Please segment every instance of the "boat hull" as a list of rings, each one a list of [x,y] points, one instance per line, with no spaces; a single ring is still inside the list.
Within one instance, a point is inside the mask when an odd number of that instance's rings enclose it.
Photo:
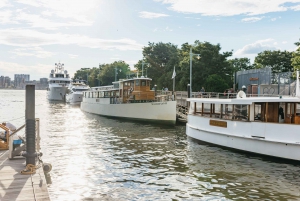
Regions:
[[[81,108],[83,111],[104,116],[133,119],[147,121],[164,123],[171,124],[176,124],[176,101],[156,102],[135,103],[115,104],[108,104],[97,102],[91,98],[84,98],[83,102],[81,102]]]
[[[300,144],[299,125],[273,123],[253,122],[246,122],[228,121],[203,117],[195,115],[188,115],[188,122],[186,126],[186,133],[189,137],[209,143],[249,152],[292,160],[300,160]],[[225,121],[227,127],[223,126]],[[211,120],[218,123],[211,123]]]
[[[82,102],[83,98],[83,94],[82,92],[80,93],[76,93],[66,94],[66,102],[72,104],[80,104]]]
[[[48,100],[55,101],[65,101],[66,91],[67,93],[67,87],[65,86],[57,86],[53,87],[49,87],[48,94]]]

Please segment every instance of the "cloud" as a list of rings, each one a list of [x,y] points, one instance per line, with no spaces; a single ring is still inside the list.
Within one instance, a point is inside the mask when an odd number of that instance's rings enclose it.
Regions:
[[[238,56],[248,54],[257,54],[263,51],[268,50],[276,50],[277,48],[273,46],[274,44],[274,39],[268,38],[270,39],[260,40],[259,40],[251,44],[246,45],[242,48],[238,50],[233,54],[236,56]]]
[[[68,54],[71,59],[77,58],[78,56],[79,55],[72,54]]]
[[[46,0],[17,0],[12,4],[8,4],[6,0],[0,0],[0,7],[12,7],[12,10],[0,10],[0,24],[16,23],[20,24],[24,27],[28,26],[35,28],[42,28],[50,30],[57,29],[61,27],[76,26],[93,26],[95,13],[101,2],[94,0],[89,0],[89,4],[79,0],[50,1]]]
[[[89,15],[93,10],[97,10],[97,9],[101,3],[102,2],[100,2],[96,0],[91,0],[87,3],[81,0],[68,0],[60,1],[38,0],[17,0],[18,3],[27,5],[38,8],[40,10],[45,8],[49,15],[49,13],[58,17],[69,19],[72,19],[82,23],[90,23]]]
[[[275,18],[272,18],[271,21],[276,21],[277,19],[281,19],[280,15],[279,17]]]
[[[6,62],[0,61],[0,70],[1,72],[5,72],[5,75],[10,77],[13,78],[13,75],[17,73],[16,72],[19,74],[30,74],[31,79],[33,77],[39,78],[37,77],[48,77],[49,72],[53,69],[53,65],[36,64],[32,65],[24,65],[16,63],[10,62]]]
[[[291,9],[295,11],[299,11],[300,9],[300,5],[298,5],[290,7]]]
[[[160,13],[156,13],[144,11],[138,13],[141,14],[138,16],[142,18],[146,18],[150,19],[164,17],[168,17],[169,15],[164,14]]]
[[[25,29],[7,29],[3,30],[0,30],[0,44],[12,46],[25,47],[32,47],[48,45],[77,45],[83,47],[105,49],[132,50],[141,50],[143,46],[134,40],[126,38],[122,39],[112,40],[108,40],[96,38],[91,38],[87,36],[75,34],[50,33],[45,33],[33,30]]]
[[[8,1],[9,0],[0,0],[0,8],[5,7],[10,5]]]
[[[12,18],[13,12],[9,10],[1,10],[0,13],[0,24],[17,24],[17,21],[14,21]]]
[[[40,16],[41,15],[33,14],[29,14],[25,12],[21,11],[17,13],[14,19],[18,21],[19,22],[27,22],[31,27],[38,28],[42,28],[51,30],[56,29],[60,28],[58,27],[77,26],[88,26],[92,25],[91,22],[87,23],[82,23],[77,21],[59,22],[55,22],[52,20],[47,19]]]
[[[242,22],[255,22],[259,21],[265,17],[248,17],[250,18],[246,18],[242,19]]]
[[[54,53],[43,50],[41,47],[31,47],[29,48],[18,48],[13,51],[10,51],[10,53],[12,53],[18,56],[33,56],[39,58],[47,58],[52,56],[55,55]]]
[[[187,0],[155,0],[164,4],[168,4],[170,9],[177,12],[188,13],[198,13],[204,16],[231,16],[244,14],[249,15],[256,15],[268,13],[273,12],[281,12],[286,11],[289,9],[297,10],[300,9],[300,0],[274,0],[270,1],[254,0],[213,0],[215,1],[209,0],[189,0],[187,3]],[[288,7],[285,3],[299,3],[292,7]]]

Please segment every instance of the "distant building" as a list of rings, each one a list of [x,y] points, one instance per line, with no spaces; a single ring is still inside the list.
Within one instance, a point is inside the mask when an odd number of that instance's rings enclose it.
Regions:
[[[15,74],[14,77],[14,87],[16,88],[23,89],[25,86],[25,82],[31,81],[30,80],[30,75],[28,74]]]
[[[11,86],[11,78],[7,76],[0,76],[0,88],[10,88]]]

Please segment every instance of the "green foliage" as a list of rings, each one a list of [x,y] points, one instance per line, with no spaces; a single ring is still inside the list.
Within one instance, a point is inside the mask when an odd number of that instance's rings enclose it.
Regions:
[[[299,42],[296,42],[295,45],[299,47],[297,49],[294,53],[293,51],[291,62],[292,62],[291,66],[292,65],[294,69],[294,71],[300,70],[300,39]]]
[[[195,41],[195,44],[193,46],[186,43],[182,45],[181,52],[181,57],[180,68],[185,79],[179,81],[179,89],[186,90],[186,86],[189,82],[190,68],[190,48],[192,47],[192,52],[194,55],[192,57],[192,91],[199,91],[202,86],[209,87],[207,82],[207,78],[211,75],[215,74],[221,76],[226,83],[226,85],[232,86],[232,78],[231,80],[232,71],[228,62],[227,63],[227,58],[231,56],[233,52],[225,52],[221,53],[221,48],[220,44],[214,45],[208,42],[203,42]],[[200,54],[201,58],[198,60],[196,54]]]
[[[254,68],[253,65],[252,66],[249,58],[243,57],[245,58],[237,58],[228,60],[228,61],[233,73],[239,71],[245,70],[249,70]]]
[[[161,43],[163,42],[155,43],[151,43],[149,42],[147,47],[143,48],[144,63],[148,63],[144,65],[144,76],[148,75],[148,77],[152,78],[152,85],[156,85],[159,87],[157,88],[168,87],[170,90],[172,86],[172,79],[171,79],[174,67],[174,66],[178,66],[179,60],[180,60],[179,55],[179,51],[176,45],[169,43]],[[142,74],[142,60],[139,60],[135,67],[138,71],[140,77]]]
[[[120,79],[125,79],[128,74],[130,73],[130,69],[129,65],[122,61],[116,61],[110,64],[102,64],[98,66],[100,67],[86,68],[82,68],[75,73],[74,78],[75,79],[82,79],[87,80],[90,87],[92,87],[102,85],[112,85],[112,82],[115,81],[115,74],[117,71],[117,80]]]
[[[274,73],[285,72],[291,72],[293,68],[291,64],[292,52],[286,51],[282,51],[278,50],[274,51],[267,50],[258,54],[255,58],[254,64],[255,68],[263,68],[268,67],[272,68],[272,72]]]
[[[229,88],[230,88],[228,84],[221,76],[216,74],[213,74],[209,76],[208,77],[206,80],[206,91],[213,92],[222,92]]]

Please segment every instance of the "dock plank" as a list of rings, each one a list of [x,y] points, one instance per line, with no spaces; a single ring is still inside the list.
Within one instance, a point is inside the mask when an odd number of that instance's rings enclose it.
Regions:
[[[44,173],[42,168],[37,169],[35,174],[29,175],[22,175],[20,172],[25,169],[25,158],[18,158],[10,160],[8,158],[8,151],[0,151],[0,201],[10,201],[14,200],[19,201],[29,201],[33,200],[44,201],[50,201],[49,193],[48,192],[46,180],[44,176]]]

